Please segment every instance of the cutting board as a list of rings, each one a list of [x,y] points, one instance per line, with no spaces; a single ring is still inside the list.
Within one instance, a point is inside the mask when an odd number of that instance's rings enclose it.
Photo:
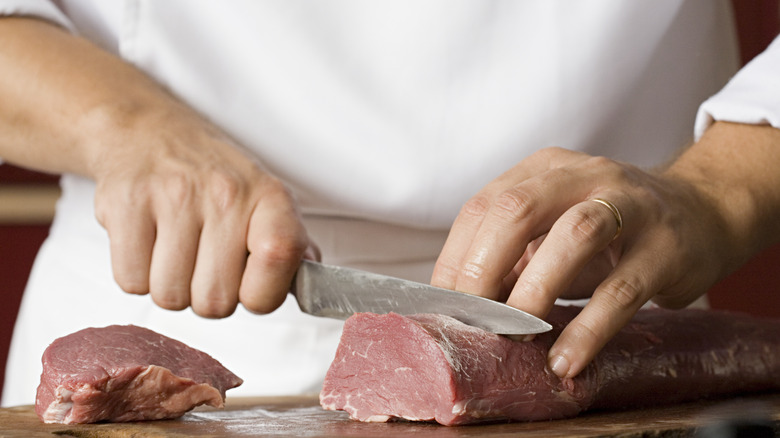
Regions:
[[[774,428],[776,435],[780,429],[780,393],[723,400],[702,402],[632,411],[587,413],[573,419],[526,423],[505,423],[450,427],[427,423],[398,422],[384,423],[362,423],[350,420],[344,412],[326,411],[320,408],[316,397],[230,398],[226,409],[199,408],[176,420],[116,424],[74,425],[49,425],[41,423],[30,405],[0,409],[0,437],[50,437],[113,438],[294,436],[301,437],[350,437],[361,436],[378,438],[420,436],[436,438],[465,437],[598,437],[695,437],[697,428],[708,427],[729,419],[743,419],[750,415],[758,415]]]

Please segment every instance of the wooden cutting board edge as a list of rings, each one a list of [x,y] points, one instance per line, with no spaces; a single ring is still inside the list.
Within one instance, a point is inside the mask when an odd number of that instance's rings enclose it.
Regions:
[[[556,438],[560,437],[583,438],[601,437],[624,438],[664,438],[695,437],[698,426],[731,419],[743,418],[760,410],[766,420],[772,423],[776,435],[780,437],[780,393],[714,401],[707,401],[639,410],[614,412],[590,412],[575,418],[545,422],[519,423],[501,423],[455,427],[448,427],[427,423],[396,422],[392,423],[362,423],[349,420],[344,412],[331,412],[318,409],[317,397],[273,397],[229,399],[225,410],[218,411],[211,408],[200,408],[179,420],[116,424],[72,425],[42,424],[34,413],[32,405],[0,409],[0,437],[14,438],[19,437],[140,438],[209,436],[214,437],[253,436],[252,432],[246,432],[252,423],[277,422],[275,429],[258,429],[258,436],[368,436],[379,438],[412,435],[436,438],[467,437],[512,437],[516,436]],[[230,433],[230,429],[221,423],[232,423],[237,427],[236,418],[245,425],[244,432]],[[254,412],[280,413],[281,418],[261,417],[246,414]],[[313,413],[309,419],[296,416],[284,417],[285,413],[297,412]],[[294,424],[285,426],[286,420]],[[208,420],[213,415],[216,421]]]

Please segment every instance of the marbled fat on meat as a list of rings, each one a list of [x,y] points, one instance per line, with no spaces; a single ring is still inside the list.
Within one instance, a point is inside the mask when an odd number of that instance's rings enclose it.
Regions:
[[[578,308],[555,307],[549,318],[555,329],[528,342],[517,342],[464,324],[443,315],[356,314],[347,320],[336,356],[327,374],[320,397],[321,405],[326,409],[347,411],[352,418],[363,421],[386,421],[396,418],[418,421],[435,421],[447,425],[503,420],[522,421],[545,420],[572,417],[588,409],[615,409],[684,401],[733,393],[780,389],[780,321],[763,320],[722,312],[690,310],[673,311],[657,309],[643,310],[615,337],[583,372],[574,379],[558,379],[546,365],[547,352],[562,329],[578,312]]]
[[[36,413],[45,423],[89,423],[103,421],[117,422],[176,418],[198,405],[206,404],[216,407],[223,407],[226,390],[241,385],[242,380],[204,352],[192,348],[178,341],[141,327],[115,325],[102,328],[88,328],[56,340],[45,351],[42,359],[43,369],[36,399]]]

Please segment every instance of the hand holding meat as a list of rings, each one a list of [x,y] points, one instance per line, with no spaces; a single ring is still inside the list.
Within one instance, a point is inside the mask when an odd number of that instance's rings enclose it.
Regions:
[[[561,377],[577,376],[611,337],[649,300],[668,308],[684,307],[759,250],[777,239],[777,227],[771,220],[777,217],[780,193],[767,182],[776,180],[770,166],[780,162],[777,152],[778,134],[770,129],[716,123],[699,142],[663,171],[646,171],[618,162],[560,149],[547,149],[529,157],[488,185],[465,205],[455,222],[433,275],[433,284],[504,301],[540,317],[545,317],[557,298],[583,298],[593,293],[583,312],[568,325],[548,354],[549,365]],[[734,145],[740,145],[739,157],[735,157]]]

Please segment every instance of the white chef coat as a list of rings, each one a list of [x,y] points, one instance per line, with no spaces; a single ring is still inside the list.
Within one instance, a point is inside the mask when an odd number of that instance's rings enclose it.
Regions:
[[[736,50],[728,1],[692,0],[620,1],[489,1],[481,0],[389,1],[119,0],[0,0],[0,14],[31,14],[55,21],[136,65],[217,124],[260,158],[265,166],[288,183],[300,201],[307,229],[323,251],[323,260],[427,282],[450,225],[462,204],[486,183],[540,147],[556,145],[649,166],[665,161],[690,138],[698,105],[722,87],[737,68]],[[231,318],[207,321],[189,311],[173,312],[156,308],[148,297],[123,294],[112,279],[107,235],[93,217],[94,183],[74,175],[64,175],[55,221],[35,263],[15,329],[2,402],[4,406],[33,402],[41,353],[53,339],[87,326],[130,323],[148,327],[208,352],[246,381],[231,396],[316,393],[336,349],[341,323],[300,314],[291,298],[272,315],[256,316],[240,308]],[[701,126],[716,116],[703,112]]]

